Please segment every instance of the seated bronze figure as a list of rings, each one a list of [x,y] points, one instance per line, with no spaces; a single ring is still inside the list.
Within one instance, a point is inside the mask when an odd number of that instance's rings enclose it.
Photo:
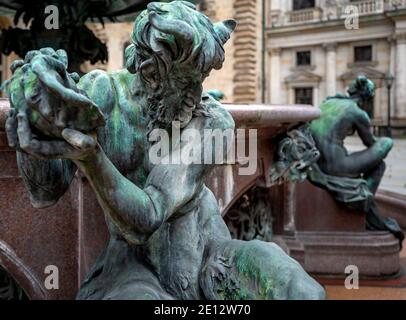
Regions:
[[[375,202],[374,197],[385,171],[385,165],[384,160],[394,145],[392,139],[386,137],[378,138],[372,134],[371,121],[367,113],[363,109],[367,102],[374,97],[375,86],[372,81],[363,76],[359,76],[349,87],[348,96],[339,94],[333,97],[327,98],[320,107],[322,114],[320,118],[312,121],[310,128],[317,147],[321,155],[309,176],[309,180],[316,185],[329,191],[334,195],[335,199],[353,209],[366,213],[366,226],[368,230],[391,231],[399,240],[401,245],[404,238],[402,230],[394,219],[382,217]],[[359,152],[349,153],[343,144],[346,137],[354,134],[356,131],[363,143],[368,148]]]
[[[246,241],[233,240],[220,214],[216,199],[203,182],[215,165],[195,164],[153,164],[149,158],[149,150],[155,145],[148,137],[155,127],[170,131],[172,122],[178,122],[181,130],[234,129],[234,120],[218,101],[202,91],[202,83],[212,70],[221,68],[224,60],[224,45],[237,24],[232,19],[214,24],[191,4],[183,0],[169,3],[150,3],[147,9],[137,17],[132,35],[132,43],[126,50],[126,70],[114,72],[92,71],[79,79],[77,75],[67,73],[67,58],[65,52],[46,49],[31,52],[22,60],[13,65],[14,74],[8,85],[12,111],[7,121],[8,143],[18,150],[18,165],[31,197],[32,204],[38,208],[53,205],[67,190],[77,169],[87,177],[105,214],[110,234],[110,240],[84,281],[76,298],[81,299],[324,299],[325,293],[321,286],[306,273],[301,266],[274,244],[258,241]],[[168,150],[171,156],[179,149],[184,152],[182,144]]]

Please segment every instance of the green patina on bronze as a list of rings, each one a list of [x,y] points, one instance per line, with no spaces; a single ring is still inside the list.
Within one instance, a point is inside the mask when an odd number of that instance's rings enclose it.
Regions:
[[[311,122],[311,129],[314,135],[318,136],[322,139],[328,135],[330,131],[330,128],[334,127],[337,123],[346,113],[353,112],[355,108],[358,109],[355,102],[350,101],[341,99],[329,99],[319,107],[322,113],[322,117]]]
[[[380,215],[374,197],[383,176],[385,169],[384,160],[394,145],[391,138],[376,138],[371,132],[371,121],[368,115],[363,109],[367,102],[375,96],[375,84],[364,76],[359,76],[350,86],[348,90],[348,96],[340,94],[326,99],[320,107],[321,117],[311,122],[310,129],[321,155],[317,164],[312,166],[312,170],[309,175],[310,181],[316,185],[328,190],[333,194],[337,201],[341,202],[353,209],[365,212],[367,216],[367,229],[372,230],[386,230],[392,232],[399,240],[401,245],[404,238],[403,233],[396,221],[390,218],[385,218]],[[359,152],[349,153],[344,145],[345,138],[354,133],[358,134],[367,149]]]
[[[111,238],[84,281],[78,295],[78,299],[255,299],[276,299],[280,298],[315,299],[324,298],[324,290],[294,261],[274,245],[258,241],[249,242],[233,240],[222,218],[215,197],[203,182],[216,166],[203,164],[169,164],[152,162],[149,153],[155,142],[148,139],[154,129],[166,130],[169,136],[172,123],[176,120],[182,132],[187,129],[198,130],[202,138],[205,130],[221,130],[234,129],[234,122],[230,114],[210,95],[202,92],[202,83],[212,69],[220,69],[224,61],[224,45],[237,24],[232,19],[214,24],[188,1],[174,1],[170,3],[150,3],[145,11],[136,18],[131,44],[126,50],[126,70],[107,73],[96,69],[81,78],[67,71],[67,56],[63,50],[43,49],[29,53],[24,60],[13,64],[14,74],[8,85],[12,110],[6,124],[9,144],[17,149],[18,165],[34,206],[40,208],[52,205],[67,191],[77,168],[87,177],[105,214]],[[224,268],[216,258],[223,250],[228,256],[223,259],[232,261],[232,266]],[[178,148],[184,154],[186,148],[182,143]],[[201,146],[204,140],[196,140],[194,144]],[[217,277],[218,270],[222,270],[223,277]],[[168,151],[173,156],[176,150],[172,148]]]

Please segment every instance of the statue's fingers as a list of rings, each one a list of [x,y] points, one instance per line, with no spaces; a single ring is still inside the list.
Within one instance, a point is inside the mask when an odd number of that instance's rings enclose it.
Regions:
[[[31,130],[27,116],[26,112],[22,111],[19,111],[17,115],[18,124],[17,125],[17,133],[20,146],[23,150],[25,150],[31,147],[31,143],[32,135]]]
[[[65,140],[70,144],[73,146],[82,150],[87,150],[95,148],[97,143],[95,139],[89,135],[84,134],[76,130],[75,130],[67,128],[62,131],[62,135]]]
[[[40,98],[40,87],[38,78],[34,73],[29,70],[23,74],[23,79],[24,95],[25,99],[30,106],[37,105]]]
[[[56,95],[66,102],[68,105],[76,107],[87,107],[93,105],[92,101],[85,96],[76,92],[69,88],[64,87],[56,78],[55,76],[40,60],[38,60],[32,63],[32,70],[36,73],[40,80],[52,93]]]
[[[69,74],[71,78],[72,78],[75,83],[78,83],[80,81],[80,77],[78,73],[76,72],[71,73]]]
[[[14,73],[16,69],[17,69],[23,66],[25,62],[23,61],[25,60],[15,60],[15,62],[14,60],[10,66],[10,69],[12,73]]]
[[[67,127],[67,120],[68,116],[67,112],[67,108],[64,107],[57,111],[55,120],[55,124],[58,128],[62,129]]]
[[[18,122],[18,126],[17,131],[18,137],[20,144],[21,149],[27,153],[38,158],[45,159],[63,158],[67,155],[74,155],[80,152],[65,141],[60,140],[48,141],[40,141],[35,138],[33,138],[29,124],[26,113],[19,112],[17,116]]]
[[[66,69],[68,66],[68,58],[67,54],[65,50],[60,49],[56,51],[56,53],[58,57],[58,58],[64,65]]]
[[[58,58],[57,57],[47,56],[42,56],[41,59],[45,60],[48,64],[49,65],[55,69],[62,77],[66,77],[67,72],[66,71],[66,67],[62,61],[58,60]]]
[[[30,63],[32,59],[36,56],[40,54],[40,51],[38,50],[30,50],[32,51],[28,51],[25,56],[24,61],[26,63]]]
[[[5,124],[5,128],[8,141],[8,145],[12,148],[16,148],[18,147],[18,143],[17,128],[18,125],[15,113],[17,112],[13,109],[11,109]]]
[[[41,54],[47,55],[51,55],[55,54],[55,50],[53,48],[49,47],[44,47],[46,48],[42,48],[39,50]]]
[[[61,140],[45,141],[39,141],[33,138],[32,143],[34,149],[29,149],[28,152],[31,152],[35,156],[46,159],[73,158],[79,154],[79,150],[76,150],[73,146],[69,145],[66,141]]]
[[[49,96],[44,94],[39,102],[40,103],[36,105],[39,113],[48,121],[51,122],[53,122],[54,118],[54,112],[53,108],[57,107],[54,104],[53,106]],[[55,100],[54,103],[56,103]]]
[[[55,108],[55,101],[51,102],[49,94],[45,94],[39,82],[38,76],[29,69],[24,75],[23,82],[23,91],[24,97],[26,102],[30,108],[36,111],[45,119],[50,122],[52,122],[54,118],[54,113],[53,108]]]
[[[70,145],[65,141],[60,140],[46,141],[40,141],[34,138],[33,137],[30,141],[29,145],[24,148],[23,151],[37,158],[44,159],[56,159],[67,158],[72,159],[80,156],[81,152]]]

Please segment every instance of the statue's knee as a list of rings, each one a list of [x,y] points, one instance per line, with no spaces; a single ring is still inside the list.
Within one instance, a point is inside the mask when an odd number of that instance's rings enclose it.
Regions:
[[[267,243],[260,241],[253,241],[246,244],[252,247],[259,256],[259,264],[269,270],[262,270],[272,279],[272,283],[279,283],[278,288],[276,288],[270,293],[274,298],[281,299],[306,300],[322,300],[326,298],[325,291],[321,285],[310,276],[307,273],[299,263],[283,251],[280,247],[273,243]],[[270,269],[274,269],[274,272],[269,272]]]

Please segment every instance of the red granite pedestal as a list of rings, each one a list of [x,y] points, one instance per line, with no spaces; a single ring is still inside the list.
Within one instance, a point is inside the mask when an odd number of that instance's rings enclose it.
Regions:
[[[282,209],[276,212],[276,242],[284,248],[290,255],[301,263],[307,272],[314,274],[346,277],[345,270],[347,266],[354,265],[358,267],[360,276],[375,277],[388,277],[398,275],[400,270],[399,244],[397,239],[388,232],[375,232],[367,231],[365,227],[365,214],[350,210],[338,202],[326,191],[306,182],[301,184],[283,186],[274,191],[273,195],[283,195],[285,204]]]

